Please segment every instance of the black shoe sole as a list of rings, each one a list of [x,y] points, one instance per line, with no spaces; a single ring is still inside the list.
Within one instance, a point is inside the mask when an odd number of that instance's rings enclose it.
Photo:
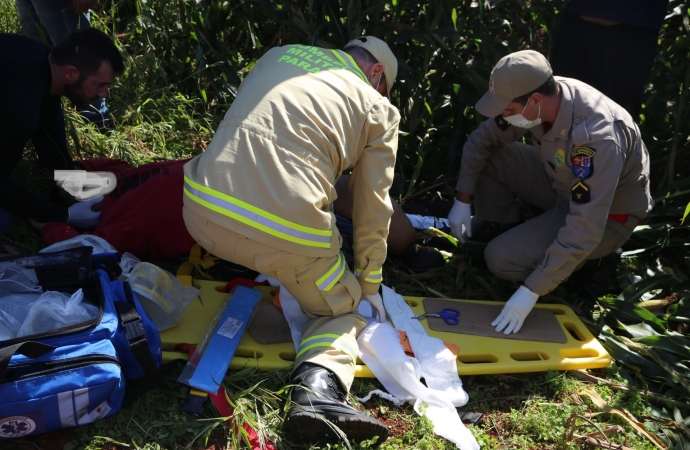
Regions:
[[[357,414],[342,414],[336,411],[329,411],[329,407],[319,407],[317,413],[302,406],[293,406],[289,411],[283,426],[283,431],[295,441],[309,443],[337,443],[346,439],[352,442],[359,443],[365,440],[370,440],[377,436],[376,446],[386,440],[388,436],[388,429],[374,418],[363,413]]]

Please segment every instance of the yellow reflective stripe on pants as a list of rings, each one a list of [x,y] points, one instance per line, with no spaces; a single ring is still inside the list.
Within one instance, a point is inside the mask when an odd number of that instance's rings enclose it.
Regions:
[[[184,192],[190,199],[207,208],[271,235],[290,242],[311,247],[331,248],[332,230],[319,230],[294,223],[262,210],[245,202],[196,183],[185,176],[184,183]]]
[[[382,282],[382,269],[377,269],[379,270],[369,272],[369,274],[365,277],[364,281],[371,283],[378,283]],[[355,269],[355,276],[359,278],[363,271],[362,269]]]
[[[344,64],[353,72],[368,84],[370,84],[368,79],[350,55],[343,51],[337,50],[331,50],[336,57],[340,61]]]
[[[317,288],[321,291],[328,291],[341,279],[344,272],[346,268],[345,261],[342,253],[339,253],[336,261],[334,265],[320,278],[316,282]]]
[[[357,357],[357,351],[355,350],[344,342],[339,335],[331,334],[323,334],[321,335],[317,335],[304,339],[300,344],[296,357],[299,358],[300,355],[309,350],[316,347],[333,347],[338,349],[349,355],[352,359],[353,363],[356,363]]]

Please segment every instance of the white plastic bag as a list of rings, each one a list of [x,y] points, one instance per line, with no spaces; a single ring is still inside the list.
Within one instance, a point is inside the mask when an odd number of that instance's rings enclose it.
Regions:
[[[41,295],[32,306],[27,315],[17,335],[19,337],[42,333],[50,331],[97,318],[99,314],[99,308],[84,300],[84,295],[81,288],[71,296],[59,292],[49,291]]]
[[[21,327],[33,304],[40,298],[41,294],[12,294],[0,292],[0,341],[2,341],[16,338]]]
[[[7,262],[0,264],[0,296],[11,294],[40,294],[43,292],[41,287],[38,283],[38,280],[34,269],[25,268],[16,264]]]
[[[94,235],[82,234],[64,241],[58,242],[47,247],[39,251],[39,253],[55,252],[85,246],[89,246],[93,248],[93,254],[118,252],[115,248],[104,239]]]
[[[170,273],[150,263],[142,262],[134,267],[129,276],[129,283],[132,289],[137,295],[142,305],[151,319],[160,331],[173,327],[180,321],[192,299],[199,295],[199,290],[193,287],[183,285]]]

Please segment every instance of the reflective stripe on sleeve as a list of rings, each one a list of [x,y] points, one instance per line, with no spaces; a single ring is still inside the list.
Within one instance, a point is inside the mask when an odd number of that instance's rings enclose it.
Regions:
[[[207,208],[271,235],[287,241],[311,247],[331,248],[332,230],[319,230],[294,223],[262,210],[247,203],[194,182],[185,176],[184,183],[184,192],[190,199]]]
[[[340,280],[342,276],[345,271],[345,261],[342,253],[339,253],[337,259],[335,263],[322,277],[318,279],[315,283],[320,291],[329,291]]]
[[[323,334],[321,335],[317,335],[304,339],[300,344],[296,357],[298,357],[305,352],[313,348],[320,347],[333,347],[338,349],[349,355],[352,359],[354,364],[356,364],[357,352],[350,346],[344,342],[339,335],[333,334]]]
[[[379,270],[369,272],[368,276],[363,280],[370,283],[381,283],[382,281],[382,269],[377,269]],[[363,271],[362,269],[355,269],[355,275],[358,279],[359,278]]]

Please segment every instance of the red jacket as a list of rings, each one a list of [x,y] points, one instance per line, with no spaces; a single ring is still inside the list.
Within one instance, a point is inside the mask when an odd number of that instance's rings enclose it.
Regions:
[[[121,253],[129,252],[144,260],[171,258],[187,254],[195,242],[187,231],[182,215],[183,187],[183,166],[189,159],[148,163],[133,169],[125,161],[110,159],[92,159],[79,162],[88,171],[112,171],[117,177],[117,188],[105,197],[98,226],[90,233],[106,240]],[[45,241],[50,244],[68,239],[78,234],[77,230],[63,223],[53,222],[43,227],[42,234]]]

